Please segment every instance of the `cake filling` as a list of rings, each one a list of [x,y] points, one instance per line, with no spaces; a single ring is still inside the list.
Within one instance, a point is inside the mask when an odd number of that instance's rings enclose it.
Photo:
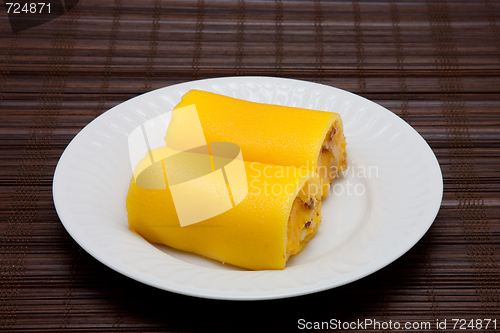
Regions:
[[[306,183],[301,190],[299,194],[295,199],[293,203],[288,222],[286,252],[286,259],[301,252],[309,240],[313,238],[321,221],[321,193],[319,193],[318,189],[314,190],[312,184]]]
[[[347,169],[346,150],[346,146],[345,137],[341,127],[337,121],[335,121],[326,136],[321,148],[321,151],[318,159],[317,168],[317,172],[324,183],[329,184],[336,178],[339,172]]]

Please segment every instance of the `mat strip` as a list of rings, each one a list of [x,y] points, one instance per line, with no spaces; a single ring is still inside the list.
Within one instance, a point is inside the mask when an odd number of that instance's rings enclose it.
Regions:
[[[419,248],[424,268],[425,280],[427,290],[428,301],[430,305],[430,314],[432,318],[432,322],[435,323],[437,319],[442,320],[443,318],[441,314],[439,304],[436,298],[435,287],[435,281],[430,263],[431,261],[429,252],[428,237],[429,236],[425,235],[424,236],[419,243]],[[433,325],[433,332],[441,332],[443,330]]]
[[[73,301],[73,293],[75,289],[75,282],[78,275],[78,266],[80,259],[82,250],[79,245],[73,242],[71,247],[69,248],[71,252],[71,263],[69,271],[69,275],[66,287],[66,289],[63,301],[64,308],[62,313],[61,322],[58,328],[62,331],[65,331],[70,321],[72,311],[74,306]]]
[[[275,0],[275,27],[276,31],[275,40],[275,51],[276,61],[275,66],[276,76],[282,77],[282,69],[284,54],[283,45],[284,41],[283,34],[283,5],[281,0]]]
[[[381,321],[388,322],[390,318],[388,309],[387,290],[387,281],[386,272],[387,268],[381,270],[376,273],[377,281],[377,293],[380,306]],[[382,332],[386,333],[390,330],[386,329],[383,329]]]
[[[491,28],[494,39],[495,46],[497,50],[498,61],[499,60],[500,62],[500,29],[497,22],[497,15],[495,7],[491,1],[492,0],[485,0],[484,2],[486,6],[486,11],[488,16],[488,20]]]
[[[200,77],[200,60],[202,53],[202,43],[204,26],[205,6],[204,0],[197,0],[197,12],[196,27],[194,48],[192,64],[192,75],[195,79]]]
[[[404,120],[408,122],[409,120],[408,102],[407,93],[408,92],[406,78],[406,72],[404,66],[404,62],[403,45],[401,31],[399,23],[399,17],[398,8],[394,0],[390,0],[390,9],[393,32],[396,48],[396,57],[398,73],[399,88],[400,92],[399,93],[401,101],[401,111],[400,115]]]
[[[354,23],[355,31],[356,53],[357,62],[358,78],[359,94],[362,95],[366,94],[366,83],[364,66],[364,62],[365,54],[364,47],[363,34],[361,24],[361,14],[359,5],[358,0],[353,0],[353,5]]]
[[[238,0],[238,10],[237,31],[236,54],[236,75],[238,76],[243,75],[242,70],[242,66],[244,55],[244,47],[245,39],[244,35],[245,25],[245,0]]]
[[[146,69],[146,73],[143,86],[143,93],[147,92],[151,90],[151,80],[154,74],[154,63],[156,56],[158,44],[158,37],[160,25],[161,11],[161,0],[154,0],[154,7],[152,24],[150,36],[149,47]]]
[[[108,40],[108,47],[104,71],[99,91],[98,103],[97,107],[95,111],[95,118],[101,114],[105,111],[105,106],[107,99],[107,94],[109,86],[109,79],[111,75],[114,55],[115,57],[116,49],[117,37],[120,25],[122,1],[120,0],[114,0],[113,7],[113,21]]]
[[[5,84],[10,73],[10,67],[11,65],[14,52],[18,44],[18,33],[13,33],[12,36],[8,51],[3,64],[2,69],[0,76],[0,102],[3,100],[4,96],[5,88]]]
[[[478,174],[473,154],[473,146],[469,131],[470,126],[464,93],[462,79],[459,68],[458,54],[453,30],[448,13],[449,9],[446,1],[427,1],[427,6],[435,52],[436,63],[441,91],[442,109],[446,124],[449,156],[454,188],[467,246],[467,252],[477,285],[476,292],[481,302],[484,316],[499,316],[499,294],[498,287],[500,283],[499,273],[500,269],[495,257],[495,253],[483,199],[478,181]]]
[[[323,27],[323,15],[322,11],[321,0],[314,0],[314,9],[315,15],[314,19],[315,33],[316,59],[316,76],[317,78],[315,82],[322,83],[324,79],[324,70],[323,66],[324,58],[324,50]]]
[[[33,232],[33,224],[36,218],[38,198],[46,168],[45,163],[51,147],[51,139],[61,107],[66,83],[68,64],[72,55],[78,23],[79,5],[70,12],[54,22],[55,28],[52,38],[52,45],[46,70],[42,89],[38,101],[37,110],[34,116],[16,179],[15,191],[12,197],[11,211],[7,225],[0,261],[2,281],[2,293],[0,301],[0,324],[3,331],[10,332],[15,321],[17,306],[17,299],[21,291],[21,282],[25,275],[26,267],[25,257],[28,254]],[[66,304],[64,312],[69,312],[70,298]]]

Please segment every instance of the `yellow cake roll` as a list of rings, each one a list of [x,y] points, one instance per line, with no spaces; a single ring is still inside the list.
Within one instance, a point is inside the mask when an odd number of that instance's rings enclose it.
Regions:
[[[183,156],[170,148],[164,147],[150,151],[144,160],[137,165],[135,172],[136,177],[132,178],[126,201],[130,229],[150,242],[163,244],[222,262],[253,270],[283,269],[289,257],[300,252],[308,241],[313,238],[321,221],[321,205],[322,187],[320,177],[314,172],[289,166],[280,166],[248,161],[244,161],[248,191],[245,196],[239,196],[238,187],[232,188],[232,198],[244,198],[229,210],[197,223],[181,227],[171,191],[169,187],[170,178],[166,176],[166,169],[187,179],[191,178],[189,166],[192,156],[200,152],[191,152]],[[194,175],[198,181],[197,185],[207,191],[213,190],[219,194],[219,185],[210,178]],[[205,164],[208,171],[213,170],[203,155],[197,164]],[[176,163],[174,158],[190,160]],[[192,210],[199,209],[193,205]]]
[[[327,194],[329,185],[339,172],[347,168],[346,153],[346,144],[341,116],[336,113],[298,108],[250,102],[200,90],[191,90],[184,95],[181,101],[174,109],[171,122],[167,131],[165,139],[167,146],[174,147],[179,137],[185,130],[185,113],[175,111],[194,104],[207,142],[231,142],[240,146],[245,161],[256,161],[269,164],[302,167],[317,172],[326,185],[324,193]]]

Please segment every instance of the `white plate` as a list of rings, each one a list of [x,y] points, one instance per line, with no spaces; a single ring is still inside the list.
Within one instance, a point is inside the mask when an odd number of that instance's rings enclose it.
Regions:
[[[441,170],[434,154],[422,137],[404,121],[380,105],[348,92],[327,86],[298,80],[264,77],[229,77],[188,82],[156,90],[129,100],[109,110],[85,127],[70,143],[61,157],[54,176],[53,189],[54,202],[61,221],[72,237],[90,254],[109,267],[133,279],[158,288],[183,294],[207,298],[241,300],[273,299],[313,293],[343,285],[366,276],[388,265],[409,250],[426,232],[434,220],[441,203],[443,188]],[[125,200],[132,172],[127,145],[127,137],[133,129],[148,120],[172,110],[184,93],[194,88],[215,92],[251,101],[294,106],[341,113],[344,123],[350,169],[346,176],[334,182],[336,193],[324,201],[322,223],[316,236],[299,255],[290,259],[283,271],[247,271],[161,246],[154,246],[128,230]]]

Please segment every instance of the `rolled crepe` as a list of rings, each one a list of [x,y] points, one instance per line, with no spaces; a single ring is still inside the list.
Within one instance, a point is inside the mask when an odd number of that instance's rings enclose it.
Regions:
[[[181,101],[174,109],[172,120],[166,133],[165,140],[168,146],[175,147],[181,132],[185,132],[186,114],[175,110],[195,104],[204,134],[207,142],[231,142],[237,144],[241,149],[245,161],[255,161],[268,164],[301,167],[317,172],[325,185],[324,195],[328,194],[328,186],[338,173],[347,168],[346,153],[346,144],[341,116],[336,113],[283,106],[250,102],[200,90],[191,90],[184,95]]]
[[[279,166],[247,161],[244,162],[248,187],[248,192],[242,201],[227,211],[197,223],[181,227],[171,190],[168,185],[169,179],[165,175],[166,168],[188,179],[186,168],[179,167],[191,163],[177,163],[171,158],[180,155],[166,146],[148,152],[148,156],[137,165],[135,172],[138,177],[132,177],[126,202],[130,229],[152,243],[164,244],[177,249],[193,253],[222,262],[254,270],[283,269],[289,257],[300,252],[308,241],[313,238],[321,221],[321,182],[317,174],[302,168]],[[205,191],[218,186],[208,178],[199,177],[203,183],[198,183]],[[240,194],[232,192],[232,196],[237,198]],[[180,157],[190,159],[189,154]],[[197,165],[204,164],[197,160]],[[192,210],[199,209],[193,205]]]

